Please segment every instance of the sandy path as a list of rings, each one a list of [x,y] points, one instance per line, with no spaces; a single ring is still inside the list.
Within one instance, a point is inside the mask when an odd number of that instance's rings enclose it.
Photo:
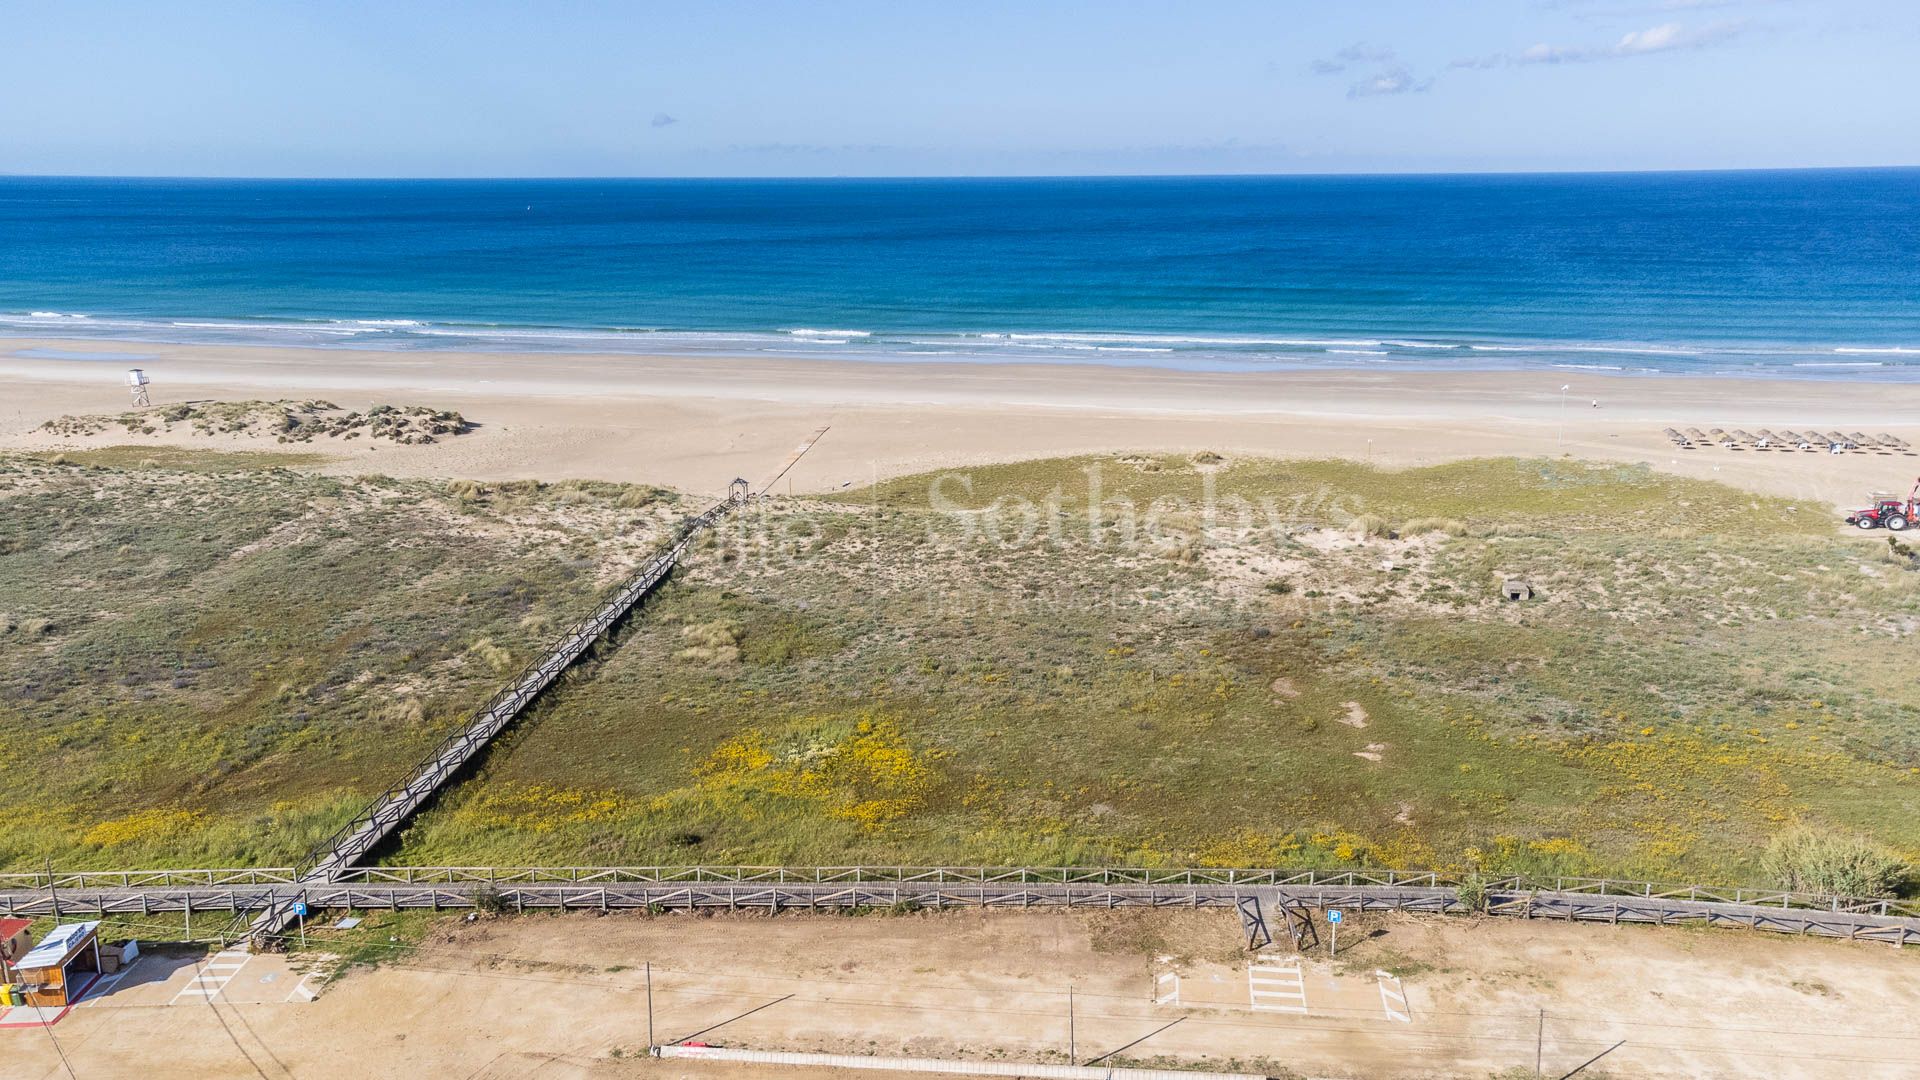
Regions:
[[[781,483],[801,492],[841,489],[880,476],[1031,457],[1124,450],[1212,451],[1280,456],[1346,456],[1405,466],[1483,455],[1572,455],[1629,461],[1823,504],[1851,504],[1869,487],[1905,489],[1920,468],[1920,457],[1674,450],[1659,433],[1663,427],[1767,427],[1889,431],[1920,444],[1920,385],[1609,376],[1580,373],[1285,372],[1233,375],[1118,369],[589,356],[422,354],[126,344],[112,350],[137,356],[154,379],[155,403],[203,398],[326,397],[350,408],[391,401],[460,409],[482,428],[458,440],[427,447],[303,445],[335,455],[339,471],[490,478],[582,476],[716,492],[737,474],[759,481],[809,432],[831,423],[830,435]],[[0,447],[127,443],[126,434],[62,442],[32,429],[54,416],[124,410],[123,370],[129,362],[44,358],[84,350],[77,342],[0,342]]]
[[[1603,1074],[1611,1077],[1907,1077],[1920,1040],[1902,1021],[1920,1001],[1920,959],[1888,948],[1747,933],[1386,916],[1350,920],[1351,948],[1339,965],[1313,955],[1301,966],[1307,1013],[1253,1012],[1233,918],[1225,913],[968,913],[913,917],[649,918],[639,915],[539,917],[446,925],[425,948],[335,982],[315,1003],[287,1003],[283,959],[256,957],[219,1005],[166,1006],[171,983],[153,983],[74,1011],[55,1031],[79,1076],[352,1078],[371,1076],[533,1077],[750,1075],[721,1065],[633,1061],[646,1042],[646,963],[651,962],[655,1025],[662,1041],[694,1034],[718,1046],[874,1054],[1060,1061],[1067,1044],[1067,984],[1074,986],[1076,1048],[1083,1060],[1157,1032],[1129,1054],[1196,1065],[1267,1061],[1309,1076],[1477,1077],[1542,1061],[1555,1076],[1621,1039]],[[44,1031],[0,1031],[9,1077],[64,1075]],[[1408,1020],[1385,1016],[1375,968],[1400,967]],[[1181,974],[1181,1002],[1155,1005],[1147,990],[1157,969]]]

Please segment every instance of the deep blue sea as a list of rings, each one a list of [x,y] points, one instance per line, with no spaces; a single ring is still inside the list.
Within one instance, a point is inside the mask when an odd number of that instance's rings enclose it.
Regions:
[[[1712,372],[1866,378],[1920,378],[1920,169],[1709,173],[1497,176],[894,180],[239,181],[0,178],[0,336],[426,350],[589,351],[1148,365],[1192,369],[1562,366],[1634,372]]]

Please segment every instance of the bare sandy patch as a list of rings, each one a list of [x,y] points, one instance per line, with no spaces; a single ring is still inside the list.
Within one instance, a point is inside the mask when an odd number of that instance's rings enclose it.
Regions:
[[[1791,1080],[1911,1076],[1911,1035],[1886,1021],[1920,1005],[1920,972],[1910,955],[1885,946],[1742,932],[1346,912],[1335,958],[1322,947],[1301,958],[1305,1015],[1252,1010],[1238,920],[1231,911],[970,912],[892,917],[570,915],[447,921],[373,970],[355,970],[325,984],[316,1002],[298,1000],[298,971],[272,955],[252,958],[228,985],[219,1008],[167,1005],[197,973],[191,957],[155,950],[122,988],[62,1019],[55,1032],[76,1076],[137,1075],[176,1080],[274,1075],[329,1080],[371,1076],[594,1077],[838,1077],[835,1071],[674,1063],[645,1057],[648,1012],[661,1042],[688,1038],[738,1048],[1044,1062],[1064,1060],[1070,987],[1081,1059],[1136,1043],[1127,1057],[1190,1067],[1240,1066],[1277,1075],[1475,1078],[1493,1075],[1562,1075],[1616,1042],[1603,1075],[1619,1078],[1768,1076]],[[22,1076],[66,1075],[53,1043],[38,1031],[6,1042],[9,1065]],[[1154,1003],[1163,974],[1178,977],[1178,1000]]]

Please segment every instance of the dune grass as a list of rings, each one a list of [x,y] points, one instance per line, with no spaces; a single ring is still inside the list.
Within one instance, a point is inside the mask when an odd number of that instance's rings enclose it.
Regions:
[[[1633,468],[1499,459],[1392,473],[1345,462],[1269,462],[1126,456],[1026,463],[898,480],[832,500],[767,503],[712,541],[618,650],[561,689],[461,788],[410,829],[394,861],[474,863],[1098,863],[1440,867],[1760,882],[1769,839],[1799,823],[1912,853],[1919,845],[1920,696],[1901,657],[1920,614],[1920,575],[1889,563],[1874,543],[1836,529],[1826,511]],[[1496,595],[1504,575],[1529,579],[1538,599],[1510,605]]]
[[[1761,883],[1782,875],[1891,882],[1920,845],[1920,698],[1907,657],[1920,615],[1920,571],[1812,508],[1632,468],[1504,459],[1394,472],[1349,464],[1126,455],[1017,464],[902,479],[830,499],[766,501],[709,536],[641,620],[560,684],[466,781],[409,828],[388,861],[448,863],[1078,863],[1440,867]],[[0,458],[0,792],[10,810],[0,865],[286,864],[391,780],[631,563],[678,512],[660,492],[618,485],[400,481],[313,475],[299,456],[117,449]],[[1537,599],[1508,604],[1497,593],[1504,577],[1527,579]]]
[[[49,857],[66,866],[285,864],[326,834],[497,687],[500,667],[530,657],[555,625],[570,621],[621,568],[646,554],[670,507],[662,498],[640,510],[620,504],[646,489],[508,484],[459,496],[439,482],[330,478],[286,468],[305,457],[135,447],[62,454],[0,456],[0,797],[9,827],[0,831],[0,865],[35,867]]]

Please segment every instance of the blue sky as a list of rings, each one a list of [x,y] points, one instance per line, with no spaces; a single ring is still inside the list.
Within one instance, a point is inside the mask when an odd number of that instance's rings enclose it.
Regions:
[[[725,3],[273,2],[166,4],[72,0],[55,4],[0,0],[0,173],[263,176],[704,176],[1359,172],[1724,168],[1920,164],[1920,5],[1908,0],[1388,0],[1146,3],[848,2]]]

